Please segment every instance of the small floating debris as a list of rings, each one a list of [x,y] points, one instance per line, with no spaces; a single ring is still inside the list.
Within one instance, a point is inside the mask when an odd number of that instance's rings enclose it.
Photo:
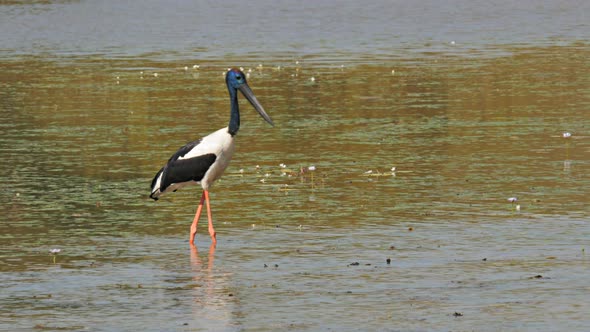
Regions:
[[[195,64],[195,65],[192,66],[192,68],[196,70],[200,68],[200,66]]]
[[[57,254],[61,252],[61,249],[57,248],[54,248],[49,250],[49,253],[52,257],[54,265],[56,262],[56,258]]]
[[[459,312],[454,312],[453,315],[455,317],[462,317],[463,315],[463,313]]]
[[[550,279],[549,277],[545,277],[539,274],[539,275],[532,276],[527,279]]]
[[[389,258],[386,259],[386,264],[390,265],[391,263],[391,259]]]
[[[372,177],[392,176],[396,176],[396,167],[392,167],[389,172],[382,172],[378,170],[377,171],[373,171],[372,169],[366,171],[362,174],[363,176]],[[405,171],[407,173],[412,171]],[[398,171],[398,172],[402,173],[402,171]]]
[[[159,75],[156,71],[153,75],[156,79]]]
[[[313,165],[312,165],[308,167],[308,170],[311,171],[315,171],[316,169],[317,168]]]
[[[296,190],[298,189],[291,188],[290,189],[288,184],[283,184],[285,185],[281,185],[278,189],[278,191],[279,191],[287,192]]]
[[[315,82],[316,81],[315,77],[312,76],[310,79],[311,82]]]
[[[516,197],[511,197],[507,199],[508,202],[513,203],[514,203],[518,201],[518,198]]]
[[[521,209],[520,203],[519,205],[518,203],[515,207],[516,212],[517,211],[520,211]]]
[[[358,266],[361,264],[358,262],[352,262],[354,263],[350,263],[349,266]]]
[[[569,132],[563,132],[562,135],[563,138],[571,138],[572,136],[573,135]]]

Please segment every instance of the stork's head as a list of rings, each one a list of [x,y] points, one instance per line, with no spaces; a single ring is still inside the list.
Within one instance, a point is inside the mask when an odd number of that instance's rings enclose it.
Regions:
[[[258,101],[250,88],[247,83],[245,74],[241,71],[237,69],[230,69],[226,75],[226,82],[227,86],[230,91],[230,94],[234,94],[238,89],[244,96],[264,119],[272,126],[274,125],[271,119],[264,109]]]

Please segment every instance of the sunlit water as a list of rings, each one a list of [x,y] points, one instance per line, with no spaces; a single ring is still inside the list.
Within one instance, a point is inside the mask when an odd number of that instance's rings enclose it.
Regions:
[[[0,166],[4,171],[1,199],[5,210],[0,225],[0,330],[177,331],[377,330],[408,331],[587,330],[590,326],[589,222],[590,122],[590,48],[584,39],[589,27],[581,17],[585,3],[497,6],[452,1],[445,6],[397,4],[321,4],[314,10],[298,11],[294,3],[268,2],[224,11],[220,3],[198,3],[205,11],[190,11],[192,3],[128,5],[106,2],[32,2],[1,4]],[[210,195],[219,245],[211,249],[204,219],[196,239],[198,251],[188,245],[189,226],[200,196],[199,187],[187,187],[156,202],[148,198],[151,178],[173,152],[185,143],[227,125],[229,106],[223,75],[229,66],[243,66],[255,93],[277,125],[272,129],[244,102],[235,158]],[[243,22],[249,29],[233,29],[231,19]],[[100,24],[96,17],[110,17],[111,24]],[[429,20],[409,20],[418,13]]]

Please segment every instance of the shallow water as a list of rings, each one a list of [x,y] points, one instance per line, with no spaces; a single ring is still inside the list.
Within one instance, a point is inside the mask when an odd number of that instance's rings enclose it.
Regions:
[[[33,27],[25,37],[2,32],[0,99],[0,167],[6,171],[0,198],[5,207],[0,229],[0,330],[171,330],[188,331],[365,330],[408,331],[587,330],[590,325],[590,281],[588,272],[590,137],[590,48],[584,39],[588,24],[579,19],[585,3],[541,4],[525,14],[524,8],[495,6],[483,25],[476,2],[448,2],[459,11],[440,11],[403,4],[396,8],[434,18],[417,30],[404,23],[406,33],[374,35],[388,15],[378,11],[348,3],[336,9],[327,3],[306,16],[281,2],[241,8],[248,24],[256,24],[260,6],[271,6],[258,33],[277,30],[256,46],[227,32],[232,26],[216,24],[216,42],[192,33],[175,40],[156,28],[153,35],[116,36],[110,31],[133,26],[136,19],[162,25],[169,14],[190,29],[175,26],[166,33],[197,32],[204,21],[222,17],[214,3],[194,21],[183,11],[149,2],[140,16],[131,4],[124,10],[109,2],[104,8],[116,24],[101,25],[86,14],[97,2],[33,2],[0,5],[1,25],[18,34],[23,26]],[[201,193],[197,187],[185,188],[154,203],[148,197],[151,178],[178,146],[227,125],[229,110],[223,72],[232,65],[252,69],[248,83],[277,125],[272,129],[244,102],[235,158],[210,194],[219,245],[212,248],[202,219],[194,250],[188,244],[188,229]],[[309,32],[282,38],[291,25],[310,27],[324,13],[322,36]],[[338,26],[331,15],[366,11],[355,19]],[[75,32],[46,23],[71,18]],[[436,29],[439,21],[446,22],[463,37]],[[517,18],[532,27],[508,34]],[[357,31],[358,37],[338,38],[343,31]],[[47,252],[54,247],[62,251],[53,257]]]

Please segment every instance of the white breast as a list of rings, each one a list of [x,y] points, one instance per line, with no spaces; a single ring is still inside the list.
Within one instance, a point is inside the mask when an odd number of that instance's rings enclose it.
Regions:
[[[228,127],[219,130],[203,138],[199,144],[184,156],[178,159],[185,159],[201,155],[212,153],[216,155],[216,159],[200,182],[203,189],[208,191],[213,182],[220,178],[224,171],[228,166],[233,154],[235,148],[234,139],[228,132]]]

